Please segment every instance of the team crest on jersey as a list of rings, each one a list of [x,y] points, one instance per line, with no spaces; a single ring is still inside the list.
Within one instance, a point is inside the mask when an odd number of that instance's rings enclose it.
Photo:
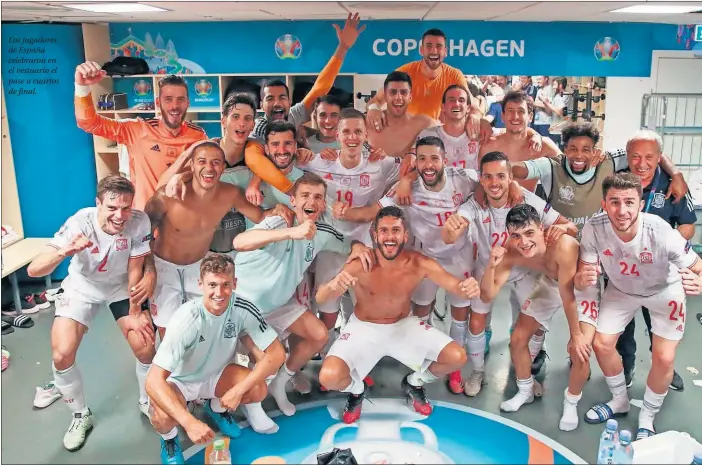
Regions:
[[[370,176],[367,174],[361,174],[359,183],[360,187],[369,187],[370,185]]]
[[[531,300],[529,299],[527,299],[523,304],[521,308],[522,311],[526,310],[530,305],[531,304]]]
[[[665,204],[665,197],[663,193],[655,193],[652,200],[652,207],[655,208],[663,208]]]
[[[639,259],[642,264],[652,264],[653,262],[653,256],[651,252],[647,251],[647,249],[643,249],[645,250],[639,254]]]
[[[235,325],[229,320],[228,320],[224,328],[224,338],[225,338],[229,339],[234,337],[235,335]]]
[[[168,147],[167,150],[167,156],[170,157],[177,157],[178,155],[177,149],[174,147]]]
[[[128,247],[128,243],[126,238],[118,238],[116,241],[116,251],[123,251],[127,249]]]
[[[310,262],[313,260],[314,256],[314,247],[311,242],[307,247],[304,258],[306,262]]]
[[[478,150],[478,143],[475,141],[471,141],[468,145],[468,152],[471,154],[476,154]]]
[[[575,194],[571,186],[561,186],[559,189],[559,196],[562,201],[566,203],[572,203],[575,197]]]
[[[452,198],[453,200],[454,206],[458,207],[459,206],[463,203],[463,195],[460,193],[455,193]]]

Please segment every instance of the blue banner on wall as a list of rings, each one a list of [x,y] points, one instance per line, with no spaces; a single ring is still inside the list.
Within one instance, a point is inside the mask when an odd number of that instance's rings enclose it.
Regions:
[[[419,44],[422,32],[437,26],[447,34],[449,56],[445,62],[461,69],[465,74],[508,74],[586,76],[649,76],[653,49],[685,49],[684,41],[679,41],[679,26],[642,23],[512,22],[433,21],[366,21],[367,27],[345,59],[342,72],[370,74],[384,74],[410,61],[420,59]],[[320,71],[334,52],[338,42],[331,21],[255,21],[248,22],[156,23],[116,23],[110,25],[112,54],[138,56],[146,58],[153,73],[315,73]]]

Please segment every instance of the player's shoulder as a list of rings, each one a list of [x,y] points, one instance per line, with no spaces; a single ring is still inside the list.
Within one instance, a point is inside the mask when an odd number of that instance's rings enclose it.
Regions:
[[[336,223],[332,217],[328,214],[323,214],[315,223],[317,228],[317,232],[330,236],[339,240],[344,240],[344,235],[336,228]]]
[[[648,230],[653,233],[662,232],[666,232],[674,228],[669,223],[659,216],[654,214],[648,213],[641,213],[642,221],[642,225],[644,230]]]
[[[562,234],[556,243],[556,250],[558,258],[565,257],[562,253],[567,253],[574,252],[576,257],[578,253],[580,245],[576,238],[572,236],[567,234]]]
[[[202,127],[195,124],[189,121],[184,122],[186,129],[186,133],[197,140],[208,137],[207,136],[206,132]]]
[[[245,316],[250,315],[262,321],[262,315],[260,309],[251,301],[242,296],[234,291],[230,300],[230,309],[233,309],[232,315],[236,316],[239,320],[243,319]]]
[[[417,75],[421,70],[422,64],[422,60],[417,60],[404,64],[397,68],[397,71],[406,72],[404,73],[410,74],[410,77],[414,78],[416,73]]]
[[[443,130],[441,125],[436,125],[425,128],[421,131],[418,136],[418,139],[426,137],[430,137],[432,136],[441,138]]]
[[[599,212],[592,216],[584,225],[596,228],[601,228],[605,226],[610,224],[609,218],[606,212]]]
[[[128,226],[131,232],[137,232],[146,228],[150,228],[150,220],[147,214],[141,210],[132,210],[132,214]]]
[[[88,222],[93,219],[97,212],[97,207],[85,207],[80,209],[70,217],[67,219],[71,221],[82,222]]]
[[[442,63],[442,67],[444,72],[445,72],[458,82],[455,84],[460,84],[461,82],[466,80],[465,76],[461,70],[445,63]]]
[[[198,331],[204,320],[204,314],[205,310],[203,304],[202,296],[197,298],[186,302],[178,307],[174,313],[169,324],[169,329],[173,328],[174,329],[178,328],[180,333],[192,330]]]

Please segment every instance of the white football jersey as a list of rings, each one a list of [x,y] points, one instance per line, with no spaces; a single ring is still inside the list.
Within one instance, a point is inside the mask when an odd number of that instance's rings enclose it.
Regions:
[[[388,188],[399,180],[399,170],[401,159],[389,157],[376,162],[369,162],[367,157],[362,157],[359,165],[351,169],[346,168],[341,164],[340,159],[333,161],[326,160],[317,155],[312,161],[305,165],[298,165],[301,169],[314,173],[322,177],[327,182],[327,204],[330,210],[334,202],[342,202],[347,204],[351,207],[363,207],[371,205],[380,200]],[[336,220],[335,227],[343,234],[351,238],[365,243],[369,243],[369,223],[358,223],[341,220]]]
[[[456,250],[461,250],[467,244],[467,237],[462,237],[454,244],[445,244],[441,236],[441,230],[449,216],[455,213],[458,209],[474,192],[478,184],[478,173],[473,170],[449,167],[445,167],[444,174],[446,181],[442,190],[438,192],[428,190],[419,176],[412,185],[412,205],[406,206],[401,206],[407,217],[411,234],[409,245],[413,249],[435,259],[450,258]],[[386,196],[380,200],[381,207],[396,205],[393,198]]]
[[[425,137],[432,136],[440,138],[444,144],[446,156],[446,166],[467,169],[472,169],[478,171],[478,157],[480,146],[478,141],[471,141],[465,132],[458,137],[451,136],[445,132],[442,126],[435,126],[424,130],[419,134],[418,139]]]
[[[509,238],[509,234],[506,227],[506,217],[511,208],[506,207],[496,208],[489,207],[484,210],[472,197],[458,209],[458,213],[470,222],[469,235],[471,231],[478,248],[477,265],[479,269],[484,270],[490,257],[491,249],[496,246],[505,247]],[[525,203],[534,207],[538,213],[543,226],[547,228],[554,224],[561,215],[540,197],[525,189],[521,189]],[[522,271],[514,268],[510,277],[511,282],[523,275]]]
[[[75,236],[82,234],[91,242],[91,246],[75,254],[70,261],[68,274],[61,287],[72,295],[79,295],[85,297],[87,301],[96,303],[104,301],[120,289],[128,287],[128,259],[144,256],[150,253],[151,225],[149,218],[144,212],[134,209],[121,234],[111,235],[104,232],[98,224],[97,207],[88,207],[80,210],[68,219],[48,244],[57,249],[67,246]]]
[[[647,297],[662,292],[671,284],[681,281],[678,269],[692,267],[699,258],[679,232],[658,216],[640,212],[638,220],[638,230],[635,238],[626,244],[616,235],[607,213],[603,212],[592,217],[583,227],[580,249],[580,259],[587,264],[600,262],[612,285],[625,294]]]

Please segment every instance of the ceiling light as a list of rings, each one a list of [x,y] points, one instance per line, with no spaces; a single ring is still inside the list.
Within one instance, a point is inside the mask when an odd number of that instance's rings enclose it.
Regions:
[[[702,10],[702,5],[660,5],[640,4],[609,11],[615,13],[651,14],[682,14],[696,12]]]
[[[117,2],[115,3],[99,3],[63,4],[62,6],[74,9],[100,13],[131,13],[156,12],[169,11],[167,10],[149,5],[138,3],[129,3]]]

